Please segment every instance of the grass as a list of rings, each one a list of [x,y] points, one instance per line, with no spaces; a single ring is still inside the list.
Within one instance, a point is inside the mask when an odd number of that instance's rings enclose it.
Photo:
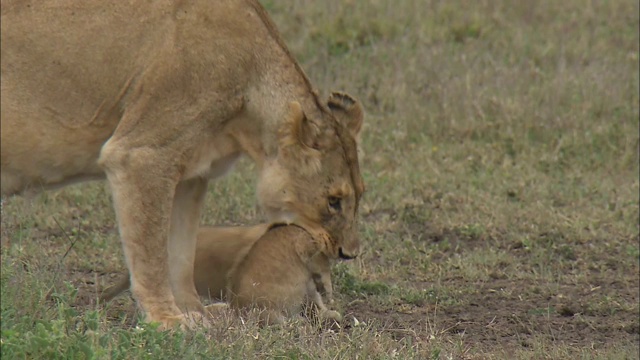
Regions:
[[[189,333],[163,333],[138,324],[132,301],[126,297],[104,307],[91,305],[98,288],[111,283],[124,267],[107,186],[103,183],[83,184],[29,198],[2,199],[2,356],[9,358],[262,358],[307,359],[323,358],[518,359],[638,359],[640,335],[639,284],[639,66],[638,2],[628,1],[427,1],[318,1],[264,2],[292,50],[319,90],[343,89],[361,99],[367,112],[362,145],[365,156],[361,163],[368,190],[361,208],[361,231],[366,251],[354,262],[338,264],[334,270],[337,306],[346,316],[344,328],[327,332],[307,323],[294,323],[283,328],[258,329],[253,320],[223,316],[212,329]],[[245,160],[232,175],[211,185],[203,224],[249,224],[263,220],[254,202],[254,166]]]

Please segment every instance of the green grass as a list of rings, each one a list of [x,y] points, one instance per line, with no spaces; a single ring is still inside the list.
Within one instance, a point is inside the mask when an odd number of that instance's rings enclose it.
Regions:
[[[353,262],[335,265],[336,303],[347,319],[342,329],[320,330],[312,324],[296,322],[283,328],[257,329],[254,320],[222,316],[209,331],[164,333],[138,323],[132,300],[125,297],[105,307],[94,305],[97,290],[125,270],[107,185],[102,183],[84,184],[28,198],[2,199],[2,358],[149,358],[270,358],[293,359],[339,358],[502,359],[620,359],[639,358],[639,175],[639,3],[631,1],[417,1],[303,1],[289,2],[263,1],[295,55],[320,91],[345,90],[361,100],[366,110],[361,167],[368,189],[361,207],[361,233],[365,247],[363,255]],[[206,224],[251,224],[264,220],[254,201],[255,166],[244,160],[232,175],[211,185],[202,221]]]

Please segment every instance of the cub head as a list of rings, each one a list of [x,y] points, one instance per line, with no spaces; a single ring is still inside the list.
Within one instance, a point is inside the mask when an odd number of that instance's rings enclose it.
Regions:
[[[326,105],[322,104],[320,115],[315,115],[312,121],[297,102],[289,103],[286,120],[279,133],[278,156],[266,163],[261,172],[258,187],[258,199],[270,222],[281,222],[297,224],[329,241],[330,257],[353,258],[359,254],[360,248],[357,219],[358,203],[364,191],[364,185],[359,168],[356,142],[363,123],[363,111],[359,103],[348,95],[341,93],[332,93]]]

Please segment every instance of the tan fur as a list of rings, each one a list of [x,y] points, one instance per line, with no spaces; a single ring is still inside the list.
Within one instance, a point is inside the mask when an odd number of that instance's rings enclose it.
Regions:
[[[322,300],[321,291],[332,303],[333,293],[330,274],[330,254],[336,253],[328,248],[336,245],[317,239],[313,239],[308,232],[298,226],[280,226],[270,227],[267,223],[254,226],[240,227],[204,227],[199,230],[198,235],[194,274],[195,286],[200,296],[213,300],[229,301],[237,310],[257,307],[264,311],[260,316],[266,323],[282,323],[286,315],[298,313],[304,300],[315,305],[321,318],[329,318],[340,321],[340,314],[327,308]],[[101,301],[108,302],[130,287],[129,279],[125,277],[102,294]]]
[[[276,226],[270,229],[255,243],[247,254],[229,274],[229,288],[227,294],[231,308],[242,309],[257,308],[261,310],[261,320],[268,324],[282,324],[286,318],[300,313],[302,305],[307,303],[316,305],[320,318],[331,318],[337,321],[341,320],[340,314],[327,308],[322,300],[321,291],[329,301],[333,302],[333,290],[331,282],[330,261],[335,257],[336,251],[333,247],[337,244],[312,237],[310,233],[298,226]]]
[[[241,154],[247,154],[259,165],[258,198],[270,221],[294,222],[317,234],[341,240],[345,245],[343,252],[354,256],[358,250],[356,215],[358,201],[364,189],[358,163],[355,140],[363,120],[359,103],[345,94],[331,95],[328,105],[319,99],[305,74],[291,56],[270,19],[256,0],[129,1],[1,0],[1,182],[3,195],[53,188],[84,180],[108,178],[127,264],[131,272],[132,292],[149,321],[158,321],[165,327],[188,322],[183,315],[204,312],[192,280],[197,228],[208,180],[225,174]],[[323,234],[323,226],[332,220],[327,208],[329,193],[344,185],[353,189],[342,208],[350,213],[332,233]]]
[[[194,284],[199,295],[212,300],[224,300],[227,286],[227,276],[232,267],[236,264],[246,255],[253,245],[269,228],[269,224],[260,224],[253,226],[221,227],[202,227],[198,230],[194,268]],[[124,277],[113,286],[105,290],[99,299],[103,302],[108,302],[130,287],[129,277]]]

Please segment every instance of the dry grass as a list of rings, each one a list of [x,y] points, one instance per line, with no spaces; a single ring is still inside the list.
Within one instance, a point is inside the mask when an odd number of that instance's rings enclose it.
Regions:
[[[129,298],[106,307],[70,305],[94,297],[97,282],[101,287],[123,268],[114,216],[105,184],[81,185],[27,199],[4,199],[2,212],[2,260],[2,354],[85,355],[83,343],[99,358],[368,358],[544,358],[625,359],[638,357],[639,327],[639,141],[638,2],[628,1],[389,1],[300,1],[292,2],[264,1],[289,46],[320,90],[343,89],[363,100],[366,112],[362,167],[368,190],[361,209],[365,253],[357,261],[336,265],[335,280],[339,306],[349,323],[336,332],[321,331],[309,324],[295,324],[283,329],[258,330],[250,320],[220,319],[214,329],[194,334],[161,334],[148,329],[129,328],[136,321]],[[248,224],[263,220],[254,203],[254,166],[244,161],[230,177],[211,185],[203,224]],[[46,299],[51,289],[55,300]]]

